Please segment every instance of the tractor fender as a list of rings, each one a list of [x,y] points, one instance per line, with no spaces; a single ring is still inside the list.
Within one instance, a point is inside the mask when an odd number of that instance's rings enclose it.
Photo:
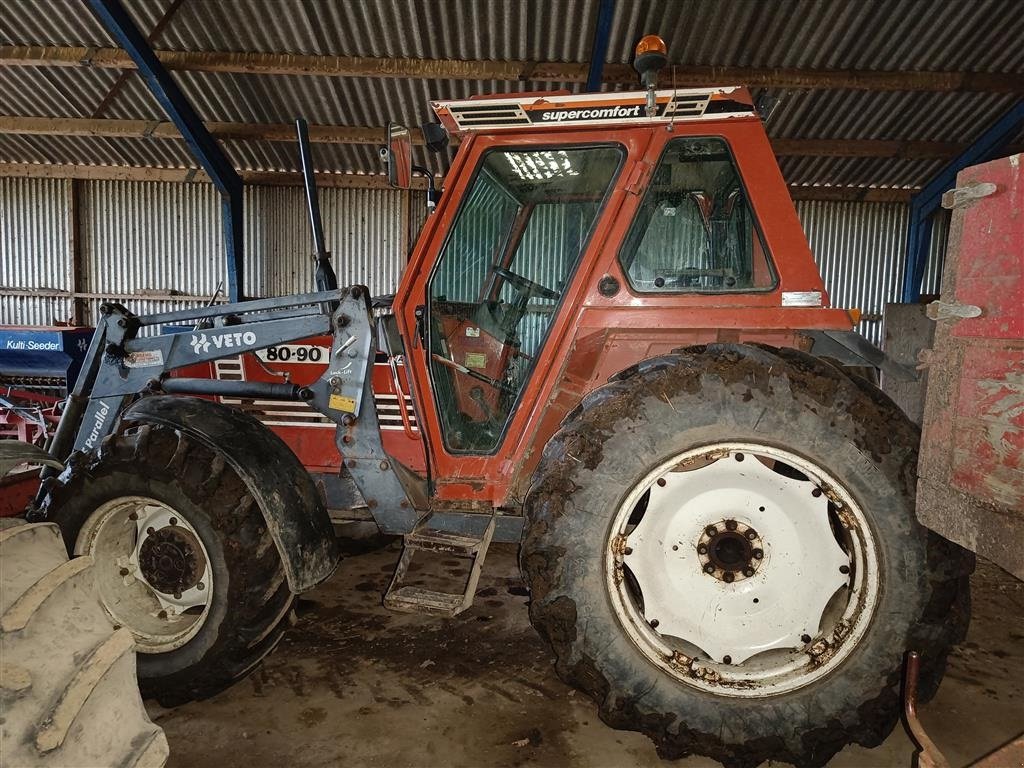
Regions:
[[[327,511],[311,477],[295,455],[279,437],[255,418],[239,410],[199,398],[176,396],[149,396],[141,399],[125,410],[121,420],[124,425],[146,423],[170,427],[181,431],[219,453],[243,480],[259,507],[282,560],[290,589],[294,593],[302,593],[316,586],[332,575],[340,560],[340,550]]]

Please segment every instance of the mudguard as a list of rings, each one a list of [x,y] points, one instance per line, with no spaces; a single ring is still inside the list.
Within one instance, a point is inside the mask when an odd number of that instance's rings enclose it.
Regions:
[[[150,423],[178,429],[221,454],[246,484],[260,508],[282,559],[290,589],[294,593],[301,593],[314,587],[332,575],[340,560],[340,550],[326,509],[310,475],[283,441],[255,418],[241,411],[206,400],[177,396],[150,396],[137,401],[122,416],[122,423]]]

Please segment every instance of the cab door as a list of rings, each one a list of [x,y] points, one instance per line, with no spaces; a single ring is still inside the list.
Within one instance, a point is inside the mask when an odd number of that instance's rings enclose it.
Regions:
[[[416,340],[409,356],[421,419],[426,428],[436,494],[439,498],[491,501],[500,496],[502,468],[519,442],[508,437],[520,435],[529,417],[522,407],[529,384],[543,378],[556,345],[547,343],[581,261],[593,241],[627,157],[626,147],[591,133],[590,140],[571,144],[512,143],[478,137],[462,163],[469,181],[439,208],[437,226],[422,237],[397,297],[406,330]],[[451,175],[460,178],[458,162]]]

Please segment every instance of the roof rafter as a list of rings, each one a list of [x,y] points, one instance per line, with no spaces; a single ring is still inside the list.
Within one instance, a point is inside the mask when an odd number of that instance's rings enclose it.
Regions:
[[[116,138],[182,139],[174,124],[169,121],[51,117],[0,116],[0,133],[31,135],[84,136]],[[267,124],[221,122],[206,122],[206,128],[216,137],[223,140],[254,140],[291,142],[296,140],[296,129],[292,123]],[[309,139],[313,143],[356,144],[384,144],[386,131],[384,127],[358,127],[331,125],[309,125]],[[411,129],[414,144],[423,144],[421,132],[417,129]]]
[[[0,162],[0,177],[45,178],[63,178],[95,180],[186,182],[209,182],[209,178],[202,170],[191,168],[173,168],[96,165],[50,164]],[[790,185],[789,190],[794,200],[814,200],[888,202],[907,202],[915,190],[901,188],[852,187],[800,185]],[[380,174],[315,173],[318,187],[332,187],[390,189],[386,175]],[[265,185],[298,186],[302,184],[302,174],[297,172],[253,171],[240,171],[246,184]],[[426,190],[426,179],[416,175],[413,179],[413,189]]]
[[[771,140],[775,153],[780,156],[833,157],[888,157],[910,159],[945,159],[964,149],[962,144],[948,142],[879,140],[776,138]],[[0,133],[28,135],[71,136],[141,139],[181,139],[173,123],[165,121],[110,119],[0,116]],[[208,122],[206,127],[216,137],[223,140],[272,141],[291,142],[295,140],[295,127],[290,124],[264,124],[221,122]],[[310,125],[309,134],[311,143],[377,145],[384,143],[385,127],[323,125]],[[415,144],[423,144],[421,132],[413,128],[412,137]]]
[[[526,81],[549,81],[565,83],[586,83],[588,68],[587,63],[565,62],[381,58],[247,52],[204,52],[156,50],[156,55],[167,69],[202,72],[390,78]],[[1024,93],[1024,78],[1018,73],[996,73],[944,71],[912,71],[902,72],[853,70],[745,67],[730,66],[712,67],[675,64],[675,79],[689,86],[723,85],[741,83],[748,86],[805,89],[851,89],[855,90]],[[0,46],[0,66],[51,66],[131,69],[135,67],[126,53],[117,48],[42,46]],[[636,84],[636,73],[626,64],[606,64],[603,81],[610,84]]]

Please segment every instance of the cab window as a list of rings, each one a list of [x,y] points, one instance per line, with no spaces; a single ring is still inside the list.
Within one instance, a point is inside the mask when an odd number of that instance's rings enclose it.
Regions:
[[[551,149],[505,149],[488,151],[472,182],[430,280],[428,295],[428,362],[446,448],[454,452],[488,453],[495,450],[539,355],[559,305],[597,221],[600,209],[620,166],[623,152],[617,145]]]
[[[696,292],[707,293],[771,290],[778,282],[733,158],[725,141],[719,138],[675,138],[668,145],[657,167],[620,252],[620,261],[631,287],[637,292],[662,293]]]

